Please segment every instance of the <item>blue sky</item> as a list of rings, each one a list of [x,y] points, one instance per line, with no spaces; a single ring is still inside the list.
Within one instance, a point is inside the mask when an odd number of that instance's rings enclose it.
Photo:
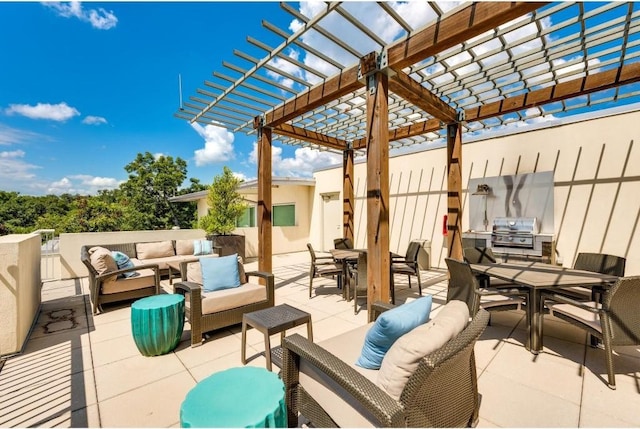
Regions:
[[[178,74],[182,75],[183,97],[193,95],[214,70],[221,70],[222,61],[234,61],[233,49],[246,47],[246,36],[259,36],[264,40],[260,22],[264,18],[284,29],[289,29],[290,21],[274,2],[112,3],[0,3],[0,50],[3,65],[0,69],[0,190],[32,195],[71,193],[95,193],[97,189],[112,188],[127,177],[124,167],[141,151],[180,157],[188,161],[188,175],[209,184],[225,165],[244,178],[255,178],[254,137],[197,127],[173,116],[179,106]],[[275,143],[274,175],[310,175],[313,168],[328,163],[327,155],[317,156]]]

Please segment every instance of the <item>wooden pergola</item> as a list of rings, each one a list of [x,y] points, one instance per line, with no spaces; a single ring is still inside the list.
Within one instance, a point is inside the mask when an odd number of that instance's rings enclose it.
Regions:
[[[371,30],[366,17],[356,18],[348,3],[331,2],[313,17],[306,17],[285,2],[280,6],[301,23],[300,29],[292,35],[265,21],[262,26],[285,40],[276,48],[249,37],[249,43],[268,52],[261,60],[236,50],[237,57],[252,64],[249,69],[226,63],[222,65],[240,75],[235,78],[214,71],[218,82],[205,81],[205,87],[178,111],[175,116],[194,122],[223,126],[235,132],[256,133],[258,142],[258,186],[259,270],[272,271],[271,209],[272,145],[274,137],[285,143],[343,153],[343,236],[354,239],[354,155],[366,153],[367,183],[367,234],[369,302],[389,300],[389,152],[397,147],[446,139],[448,176],[448,256],[462,259],[462,134],[551,114],[564,114],[576,109],[631,100],[639,94],[635,84],[640,78],[639,46],[640,8],[632,3],[612,3],[593,5],[580,3],[484,2],[465,4],[446,12],[435,2],[428,3],[436,19],[419,28],[413,28],[398,10],[383,2],[369,4],[378,8],[372,12],[402,29],[392,42]],[[308,42],[321,35],[330,47],[326,52]],[[337,35],[336,20],[349,26],[350,37]],[[364,53],[359,51],[368,45],[378,48]],[[300,62],[300,53],[314,61]],[[340,48],[342,62],[333,54]],[[326,69],[337,70],[328,77]]]

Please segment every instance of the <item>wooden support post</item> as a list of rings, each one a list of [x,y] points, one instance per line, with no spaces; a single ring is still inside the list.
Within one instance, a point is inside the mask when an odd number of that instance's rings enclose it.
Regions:
[[[390,302],[390,268],[389,235],[389,144],[388,117],[388,76],[380,72],[376,72],[367,76],[367,99],[366,104],[367,126],[367,247],[368,251],[367,264],[368,296],[367,307],[370,321],[372,316],[371,304],[376,301]]]
[[[258,267],[259,271],[272,272],[272,129],[260,126],[258,134],[259,135],[258,144],[258,197],[257,212],[258,234]]]
[[[354,241],[354,211],[355,207],[354,188],[354,150],[350,147],[343,152],[343,238],[350,239],[353,244]]]
[[[462,232],[462,128],[459,123],[452,123],[447,126],[447,157],[448,179],[448,217],[447,221],[448,239],[448,257],[463,261]]]

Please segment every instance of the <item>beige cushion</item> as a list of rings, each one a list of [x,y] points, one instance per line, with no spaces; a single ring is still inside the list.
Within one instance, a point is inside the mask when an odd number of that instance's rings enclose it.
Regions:
[[[133,277],[126,278],[112,277],[104,282],[102,286],[102,294],[110,294],[146,288],[150,286],[155,286],[155,272],[151,269],[143,269],[138,271],[137,271],[140,275]]]
[[[176,255],[189,255],[193,256],[194,252],[194,240],[190,239],[192,240],[176,240],[175,248],[176,250]]]
[[[110,250],[103,247],[97,247],[99,246],[89,249],[90,259],[92,265],[99,274],[103,274],[109,272],[118,270],[117,265],[112,255]]]
[[[399,400],[401,394],[410,377],[414,373],[423,357],[437,350],[461,332],[467,324],[469,319],[468,306],[462,301],[452,300],[441,309],[435,318],[428,322],[415,328],[398,339],[391,347],[385,356],[378,372],[377,384],[393,398]]]
[[[202,314],[210,314],[222,311],[236,308],[250,304],[260,302],[267,299],[267,290],[265,286],[253,283],[246,283],[238,287],[202,293]]]
[[[340,427],[376,427],[376,418],[360,406],[346,390],[330,379],[322,372],[305,360],[301,360],[299,379],[300,385],[309,393]],[[374,323],[370,323],[319,343],[319,345],[349,365],[358,372],[374,383],[376,382],[378,370],[367,369],[354,365],[361,352],[366,334]]]
[[[146,259],[166,257],[175,255],[173,244],[171,240],[164,241],[144,243],[136,243],[136,255],[137,259],[146,260]]]

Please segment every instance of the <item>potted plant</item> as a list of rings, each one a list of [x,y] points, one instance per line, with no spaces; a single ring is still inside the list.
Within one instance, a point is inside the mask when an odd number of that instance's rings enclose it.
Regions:
[[[209,210],[207,215],[200,219],[199,226],[207,232],[207,238],[213,241],[215,247],[221,247],[220,256],[238,253],[244,260],[245,254],[245,236],[232,234],[236,227],[236,221],[244,212],[248,206],[237,189],[241,181],[235,177],[230,169],[225,166],[222,174],[215,176],[212,184],[209,189],[208,200]]]

